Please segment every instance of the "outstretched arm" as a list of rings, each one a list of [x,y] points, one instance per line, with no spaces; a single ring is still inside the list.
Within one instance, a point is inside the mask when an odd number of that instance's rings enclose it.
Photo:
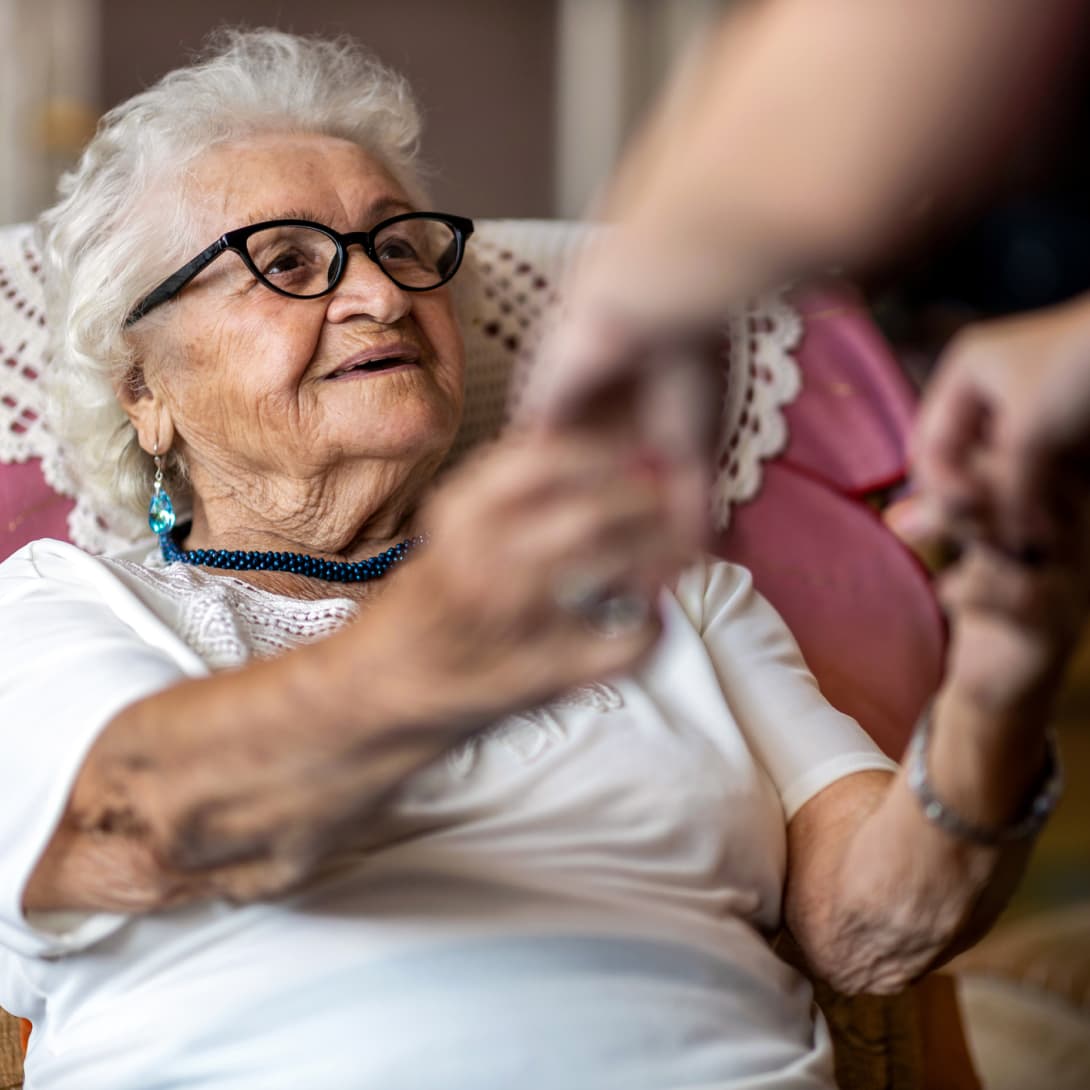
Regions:
[[[596,440],[555,437],[499,444],[453,474],[433,498],[427,522],[432,543],[390,577],[389,585],[353,622],[326,639],[271,659],[174,685],[122,709],[100,732],[77,775],[64,815],[22,894],[24,911],[95,910],[136,913],[213,896],[245,902],[275,895],[305,880],[332,849],[345,842],[379,844],[388,839],[384,811],[393,792],[407,777],[479,728],[577,685],[629,668],[654,645],[659,629],[654,613],[607,640],[559,596],[560,583],[588,573],[623,591],[650,595],[677,565],[665,533],[657,488],[632,467],[626,452]],[[20,640],[14,621],[7,631],[11,653]]]
[[[914,229],[925,206],[947,207],[1035,117],[1042,101],[1057,88],[1085,6],[1081,0],[924,0],[862,4],[852,0],[769,0],[740,6],[728,14],[700,57],[682,73],[629,148],[597,211],[618,226],[581,264],[569,286],[571,309],[535,393],[537,411],[549,418],[578,416],[601,385],[624,380],[642,361],[638,346],[677,331],[716,322],[730,303],[817,264],[863,262]],[[602,338],[602,329],[620,325],[626,336]]]
[[[853,266],[870,259],[919,228],[921,216],[931,205],[940,213],[973,188],[988,166],[1033,122],[1043,101],[1060,85],[1087,5],[1081,0],[882,0],[873,4],[849,0],[767,0],[733,7],[701,55],[680,77],[632,143],[597,212],[614,225],[582,259],[565,288],[566,311],[530,369],[517,412],[543,428],[575,423],[622,429],[660,457],[668,470],[672,517],[678,535],[690,540],[703,534],[707,468],[715,436],[705,409],[716,402],[715,369],[702,347],[708,328],[719,326],[726,308],[780,280],[835,262]]]
[[[816,972],[844,992],[894,991],[980,937],[993,923],[1020,878],[1032,844],[1030,836],[986,845],[928,814],[904,767],[892,780],[871,773],[844,779],[812,799],[790,822],[786,918]],[[1046,763],[1045,733],[1059,681],[1085,615],[1088,579],[1082,570],[1087,514],[1084,505],[1061,553],[1046,565],[1028,566],[983,545],[974,545],[941,585],[952,626],[947,678],[934,702],[924,761],[934,797],[962,821],[981,831],[1009,829],[1021,820],[1041,787]]]

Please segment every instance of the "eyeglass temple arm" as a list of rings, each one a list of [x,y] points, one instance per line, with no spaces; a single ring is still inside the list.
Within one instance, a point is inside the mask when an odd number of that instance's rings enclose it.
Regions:
[[[139,302],[126,318],[125,326],[129,327],[149,312],[176,295],[183,288],[215,258],[229,246],[226,236],[221,236],[218,240],[162,282]]]

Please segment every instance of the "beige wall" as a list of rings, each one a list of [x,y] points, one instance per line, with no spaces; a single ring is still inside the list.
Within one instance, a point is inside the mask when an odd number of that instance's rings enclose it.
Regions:
[[[557,0],[557,145],[554,163],[557,214],[568,219],[583,214],[612,170],[626,142],[667,79],[689,50],[700,43],[725,6],[728,0]]]
[[[70,165],[95,125],[98,73],[97,0],[0,0],[0,224],[28,219],[53,200],[56,176]]]
[[[51,200],[55,172],[71,164],[100,109],[109,108],[188,59],[211,28],[222,24],[273,25],[305,33],[352,33],[411,79],[426,112],[425,155],[436,171],[433,186],[437,206],[475,216],[578,216],[606,176],[634,123],[683,47],[706,26],[726,0],[178,0],[0,0],[0,123],[0,221],[30,217]]]
[[[303,33],[351,33],[409,77],[426,111],[425,156],[437,171],[432,187],[438,207],[472,216],[547,216],[553,214],[556,0],[262,0],[187,0],[175,4],[138,0],[100,0],[102,16],[102,106],[110,107],[183,62],[210,29],[221,24],[273,25]]]

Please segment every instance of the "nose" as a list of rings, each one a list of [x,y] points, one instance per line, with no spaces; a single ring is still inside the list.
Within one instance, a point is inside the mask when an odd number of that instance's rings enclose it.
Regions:
[[[328,298],[327,321],[341,322],[357,317],[366,317],[385,325],[391,325],[407,314],[413,305],[410,295],[393,282],[367,255],[358,244],[348,248],[346,255],[346,267],[340,282]]]

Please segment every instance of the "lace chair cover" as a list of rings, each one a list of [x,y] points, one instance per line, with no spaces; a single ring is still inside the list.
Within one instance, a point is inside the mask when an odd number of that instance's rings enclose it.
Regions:
[[[583,226],[542,221],[488,221],[481,224],[472,244],[476,261],[462,299],[468,363],[465,420],[454,453],[460,453],[502,428],[511,370],[547,304],[555,300],[562,273],[586,235]],[[49,365],[39,260],[31,226],[21,225],[0,230],[0,463],[23,463],[36,458],[51,490],[72,500],[65,536],[92,552],[108,552],[147,533],[140,521],[98,505],[79,490],[79,460],[48,427],[41,380]],[[720,470],[715,492],[716,524],[726,527],[733,503],[753,497],[759,489],[762,460],[781,451],[787,435],[781,408],[799,392],[799,371],[790,353],[802,330],[797,313],[782,297],[773,296],[724,321],[730,358],[730,389],[723,407],[723,440]],[[748,423],[760,422],[747,443],[729,441]],[[15,546],[0,536],[0,554],[6,555]]]

